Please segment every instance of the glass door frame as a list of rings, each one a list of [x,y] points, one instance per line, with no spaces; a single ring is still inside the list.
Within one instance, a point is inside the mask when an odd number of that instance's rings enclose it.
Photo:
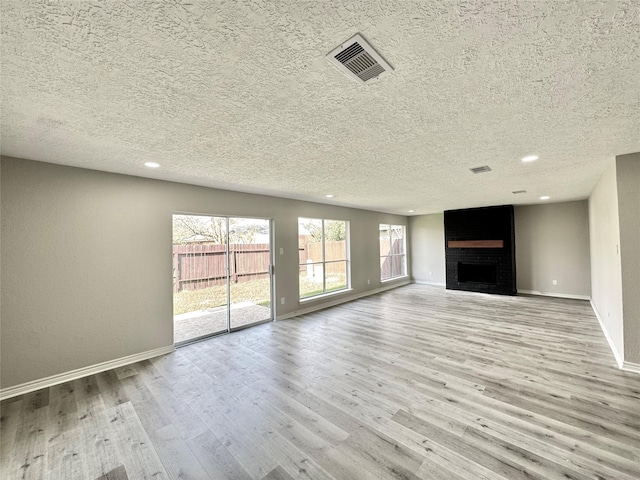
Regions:
[[[237,331],[254,326],[274,321],[275,319],[275,299],[274,264],[275,241],[274,230],[274,222],[272,218],[264,217],[230,215],[226,216],[227,220],[227,291],[228,304],[227,317],[228,333]],[[268,269],[269,277],[270,299],[270,318],[258,321],[248,324],[235,327],[231,327],[231,282],[230,267],[229,263],[230,259],[229,244],[228,238],[229,232],[229,220],[233,218],[243,219],[268,220],[269,232],[269,264]]]
[[[226,329],[215,332],[202,335],[177,342],[175,342],[175,315],[172,310],[172,322],[174,330],[174,347],[178,348],[186,345],[233,332],[270,322],[275,321],[275,289],[274,260],[275,244],[274,221],[272,217],[245,216],[233,215],[211,214],[198,213],[172,212],[172,226],[173,224],[173,217],[177,215],[190,216],[199,216],[225,219],[226,232],[225,255],[226,287]],[[230,260],[229,237],[229,222],[231,218],[264,220],[268,221],[269,229],[269,262],[268,271],[269,275],[270,303],[269,309],[270,313],[270,318],[252,323],[231,328],[231,283]],[[173,226],[172,228],[172,245],[173,243]],[[172,287],[172,299],[173,297],[173,285]]]

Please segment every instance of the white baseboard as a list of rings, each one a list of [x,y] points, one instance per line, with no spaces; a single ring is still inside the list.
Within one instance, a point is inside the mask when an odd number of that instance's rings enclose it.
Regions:
[[[392,284],[357,294],[337,298],[331,301],[301,309],[285,314],[276,317],[276,321],[284,320],[313,312],[345,303],[378,293],[410,284],[412,282],[408,279],[401,282]]]
[[[591,297],[590,296],[570,294],[559,293],[551,292],[544,292],[532,290],[526,290],[517,288],[517,292],[520,293],[534,295],[561,298],[573,299],[590,301]]]
[[[621,369],[625,371],[636,373],[640,374],[640,364],[632,363],[633,362],[628,362],[624,361],[622,365]]]
[[[20,395],[32,392],[38,390],[98,373],[115,368],[127,365],[151,358],[167,354],[174,351],[174,346],[171,345],[108,361],[59,374],[37,380],[6,388],[0,390],[0,401]]]
[[[590,303],[603,332],[611,350],[615,358],[617,364],[620,369],[624,369],[624,361],[622,356],[615,345],[609,333],[604,324],[597,308],[591,299]]]
[[[413,280],[413,283],[423,285],[428,285],[433,286],[444,287],[447,285],[443,283],[432,282],[420,280]]]

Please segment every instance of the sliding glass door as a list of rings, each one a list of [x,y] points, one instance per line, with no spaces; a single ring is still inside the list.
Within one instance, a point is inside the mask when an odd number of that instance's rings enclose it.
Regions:
[[[230,218],[230,225],[229,274],[230,296],[230,329],[235,329],[272,319],[271,296],[271,263],[270,224],[269,220],[261,219]]]
[[[266,219],[188,215],[173,215],[173,267],[174,343],[179,344],[272,320],[272,262],[270,221]]]

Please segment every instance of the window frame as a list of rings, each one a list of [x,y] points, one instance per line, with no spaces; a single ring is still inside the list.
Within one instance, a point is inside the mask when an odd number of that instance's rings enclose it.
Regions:
[[[408,276],[407,267],[407,256],[406,239],[407,229],[406,225],[401,225],[385,224],[379,223],[378,239],[381,263],[380,261],[380,281],[384,283],[390,281],[406,277]],[[390,259],[393,263],[393,257],[402,257],[402,269],[403,273],[399,275],[383,278],[382,259]],[[402,253],[396,254],[391,253],[392,251],[392,245],[393,237],[392,233],[394,228],[402,228]],[[380,243],[382,230],[383,225],[388,227],[389,243],[389,254],[383,256],[382,254]]]
[[[321,221],[321,226],[322,238],[321,242],[322,260],[309,263],[299,263],[298,274],[298,285],[299,289],[298,296],[299,301],[302,302],[351,290],[350,250],[350,222],[347,220],[342,220],[322,218],[298,217],[298,248],[300,248],[300,221],[303,219],[309,221]],[[345,224],[345,258],[338,260],[326,260],[326,245],[325,222],[339,222]],[[302,297],[300,289],[300,273],[301,267],[306,267],[310,265],[313,266],[318,265],[322,265],[322,292]],[[344,288],[327,290],[327,282],[326,265],[333,263],[342,263],[345,262],[345,282],[346,284]]]

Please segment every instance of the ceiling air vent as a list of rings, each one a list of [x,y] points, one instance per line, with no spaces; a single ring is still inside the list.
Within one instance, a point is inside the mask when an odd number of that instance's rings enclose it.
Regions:
[[[513,194],[522,194],[526,193],[526,190],[519,190],[515,191],[512,191]]]
[[[392,73],[393,69],[364,39],[360,34],[357,34],[350,39],[330,52],[326,58],[340,70],[349,77],[362,84],[367,84],[372,83],[383,77]]]
[[[469,170],[475,174],[487,172],[491,171],[491,169],[490,167],[485,165],[485,166],[478,167],[472,168]]]

